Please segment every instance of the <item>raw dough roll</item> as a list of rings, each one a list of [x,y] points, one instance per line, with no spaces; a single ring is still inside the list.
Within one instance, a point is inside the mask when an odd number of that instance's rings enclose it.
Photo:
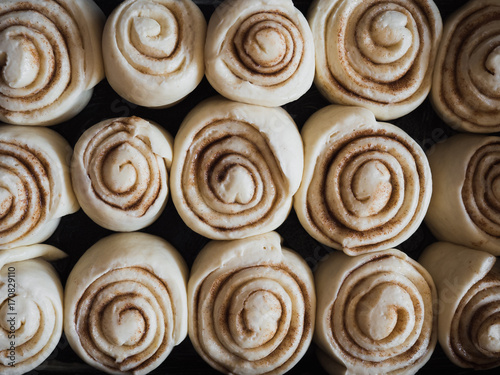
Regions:
[[[439,303],[438,338],[441,346],[451,361],[461,367],[482,370],[492,368],[500,365],[500,335],[498,330],[500,315],[500,266],[495,257],[485,252],[475,250],[445,242],[439,242],[430,246],[424,251],[419,260],[422,265],[427,269],[435,281],[439,297]]]
[[[62,122],[74,116],[84,108],[90,99],[94,87],[104,76],[101,51],[101,35],[104,22],[104,14],[92,0],[45,0],[41,1],[3,0],[0,5],[0,65],[4,64],[0,78],[0,120],[13,124],[30,125],[51,125]]]
[[[0,373],[7,375],[14,375],[27,373],[38,366],[50,356],[61,338],[63,327],[63,289],[57,273],[51,265],[44,260],[32,258],[42,257],[48,260],[53,260],[65,257],[65,253],[51,246],[38,244],[0,252]]]
[[[112,235],[100,240],[81,257],[69,275],[65,289],[64,312],[64,330],[71,347],[85,362],[102,371],[112,374],[145,374],[153,370],[165,360],[175,345],[183,341],[187,333],[187,310],[186,287],[188,269],[180,254],[166,241],[158,237],[143,233],[123,233]]]
[[[73,151],[64,138],[52,130],[44,128],[31,128],[22,126],[2,125],[0,131],[0,249],[4,249],[41,242],[50,237],[58,225],[61,217],[76,212],[79,206],[72,190],[69,167],[69,160]]]
[[[388,120],[397,118],[409,113],[422,103],[430,91],[434,62],[442,31],[442,20],[438,9],[432,0],[398,0],[392,1],[368,0],[317,0],[311,5],[308,17],[314,37],[316,49],[316,71],[315,84],[327,99],[335,103],[360,106],[370,109],[378,119]]]
[[[295,8],[291,0],[227,0],[220,4],[211,17],[208,25],[205,49],[205,62],[207,79],[220,94],[232,100],[271,107],[284,105],[301,97],[312,85],[314,77],[314,41],[307,21],[300,11]]]
[[[444,142],[436,145],[429,157],[434,183],[434,189],[430,205],[425,220],[426,224],[437,239],[487,251],[495,255],[500,255],[500,137],[489,137],[466,134],[460,134],[451,137]]]
[[[286,218],[291,208],[293,195],[299,187],[303,169],[303,147],[299,132],[291,117],[282,108],[269,108],[233,102],[220,98],[212,98],[195,107],[184,120],[175,139],[171,181],[172,199],[181,217],[190,228],[206,237],[214,239],[235,239],[265,233],[278,227]]]
[[[167,202],[168,190],[168,172],[172,159],[173,139],[161,126],[137,117],[107,119],[93,126],[84,133],[76,144],[72,160],[72,177],[75,193],[85,213],[98,224],[111,230],[120,231],[132,231],[141,229],[151,224],[160,216]]]
[[[302,130],[305,152],[305,165],[303,181],[295,197],[294,206],[300,221],[309,234],[322,243],[351,255],[391,248],[403,242],[415,232],[421,223],[428,207],[432,190],[432,179],[427,159],[419,145],[406,133],[394,125],[377,122],[371,111],[358,107],[348,107],[332,105],[317,112],[307,121]]]
[[[500,0],[471,0],[446,20],[440,49],[436,59],[431,96],[434,107],[443,120],[455,129],[478,133],[491,133],[500,131]]]
[[[204,76],[204,62],[203,53],[206,31],[206,21],[201,11],[192,0],[127,0],[122,3],[112,12],[105,25],[103,36],[103,53],[106,76],[110,84],[117,93],[129,101],[147,107],[164,107],[178,102],[194,90]]]
[[[212,241],[201,250],[193,265],[188,285],[189,323],[189,336],[194,347],[204,360],[217,370],[227,374],[249,375],[254,374],[283,374],[294,366],[305,353],[311,341],[314,327],[315,295],[312,273],[303,259],[296,253],[281,247],[281,239],[277,233],[271,232],[266,234],[241,240],[225,241]]]
[[[337,252],[321,263],[315,274],[317,301],[316,325],[314,339],[320,349],[318,353],[320,361],[329,374],[414,374],[430,359],[437,341],[437,313],[434,309],[434,305],[437,300],[437,294],[432,278],[422,266],[399,250],[391,249],[384,251],[352,257]]]

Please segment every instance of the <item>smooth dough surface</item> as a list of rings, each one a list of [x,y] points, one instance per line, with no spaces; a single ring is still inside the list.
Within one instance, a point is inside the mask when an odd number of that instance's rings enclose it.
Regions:
[[[66,140],[55,131],[45,128],[33,128],[24,126],[0,125],[0,197],[0,249],[3,249],[42,242],[51,236],[58,226],[61,217],[76,212],[79,208],[71,183],[69,163],[72,153],[72,149]]]
[[[415,374],[430,359],[437,341],[437,312],[434,308],[437,297],[436,289],[429,273],[418,263],[399,250],[390,249],[383,251],[351,257],[339,252],[330,254],[319,266],[314,275],[317,294],[317,307],[314,340],[319,347],[318,356],[321,363],[330,374]]]
[[[260,374],[282,374],[289,370],[300,360],[307,350],[311,341],[314,327],[315,295],[312,273],[303,259],[294,252],[281,246],[281,238],[275,231],[241,240],[209,242],[200,252],[194,262],[188,284],[189,336],[193,345],[202,358],[214,368],[222,373],[243,375]]]
[[[87,129],[77,142],[71,165],[71,175],[76,196],[85,213],[98,224],[108,229],[119,231],[132,231],[141,229],[153,223],[164,210],[168,196],[168,170],[172,162],[173,140],[170,134],[158,124],[136,117],[127,117],[105,120]]]
[[[500,255],[500,137],[485,136],[466,134],[459,134],[451,137],[444,142],[435,145],[428,154],[434,182],[434,189],[425,222],[436,238],[441,241],[446,241],[489,252],[495,255]]]
[[[434,63],[442,32],[442,20],[438,8],[432,0],[404,0],[396,1],[354,0],[316,0],[310,5],[308,18],[314,37],[316,52],[316,69],[315,84],[323,95],[333,103],[360,106],[370,109],[378,119],[387,120],[398,118],[412,111],[422,103],[430,91]]]
[[[500,265],[494,256],[486,252],[475,250],[446,242],[437,242],[426,248],[420,257],[419,261],[429,272],[435,281],[440,301],[437,305],[439,309],[438,336],[440,344],[449,359],[458,366],[478,370],[484,370],[500,366],[500,333],[499,329],[500,279]]]
[[[64,331],[71,347],[85,362],[101,371],[113,374],[133,373],[139,375],[148,373],[160,365],[167,357],[173,348],[185,339],[187,332],[187,309],[186,288],[188,269],[180,254],[167,242],[159,237],[148,234],[136,232],[115,234],[102,239],[84,253],[71,272],[66,283],[64,302]]]
[[[432,192],[432,179],[428,162],[423,150],[412,138],[399,128],[393,125],[376,121],[374,116],[369,110],[359,107],[332,105],[318,111],[309,118],[302,129],[305,153],[304,176],[300,187],[294,198],[294,208],[302,225],[313,238],[326,245],[353,255],[391,248],[403,242],[415,232],[421,223],[427,210]]]
[[[307,21],[301,12],[296,8],[291,0],[226,0],[218,6],[209,21],[205,49],[206,76],[211,85],[221,94],[229,99],[251,104],[273,107],[284,105],[301,97],[312,85],[314,77],[314,41]]]
[[[5,60],[5,65],[0,76],[0,121],[23,125],[54,125],[70,119],[82,110],[90,100],[94,87],[104,76],[101,48],[101,38],[104,21],[104,14],[92,0],[60,0],[36,1],[11,0],[0,2],[0,50]]]
[[[128,101],[142,106],[159,108],[172,105],[180,101],[197,87],[204,75],[204,63],[203,52],[206,33],[206,22],[202,12],[192,0],[127,0],[120,4],[107,19],[103,34],[103,54],[106,77],[110,84],[117,93]]]
[[[276,229],[286,218],[290,211],[293,197],[299,186],[303,169],[303,149],[299,131],[293,120],[283,108],[270,108],[234,102],[218,97],[203,101],[191,111],[184,120],[176,136],[174,146],[174,158],[171,174],[171,191],[173,202],[182,219],[191,229],[211,239],[235,239],[263,233]]]

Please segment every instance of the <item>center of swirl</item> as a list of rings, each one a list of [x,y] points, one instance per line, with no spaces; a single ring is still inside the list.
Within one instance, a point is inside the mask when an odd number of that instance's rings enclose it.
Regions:
[[[13,38],[11,39],[5,39],[0,42],[0,66],[3,66],[3,77],[8,86],[15,89],[25,87],[33,83],[37,76],[39,71],[39,59],[37,51],[33,43],[24,39],[18,38]]]
[[[382,284],[373,289],[359,301],[356,313],[356,318],[359,326],[363,333],[374,340],[381,340],[387,337],[396,330],[399,318],[400,311],[409,311],[408,306],[412,306],[412,302],[408,293],[401,288],[395,285]]]
[[[282,61],[286,53],[286,41],[280,32],[270,27],[258,30],[253,36],[246,39],[244,46],[245,52],[258,64],[265,67],[271,67]]]
[[[489,352],[494,353],[500,353],[500,316],[496,316],[491,318],[486,322],[481,327],[478,333],[478,345],[483,349]]]
[[[500,46],[497,46],[488,56],[485,63],[486,68],[490,73],[494,75],[500,79]]]
[[[491,188],[495,198],[500,202],[500,176],[498,177],[497,177],[493,180]]]
[[[169,12],[158,13],[159,21],[150,17],[135,17],[132,22],[131,35],[132,42],[135,48],[143,54],[151,57],[160,58],[171,55],[177,46],[178,40],[178,25],[174,16]]]
[[[250,202],[254,195],[255,189],[255,184],[251,174],[246,168],[239,165],[234,165],[229,168],[223,176],[221,176],[220,184],[218,188],[218,196],[226,203],[233,203],[246,204]]]
[[[254,333],[251,339],[252,343],[251,347],[258,347],[269,341],[275,334],[278,328],[279,321],[282,314],[282,310],[280,302],[274,295],[269,292],[263,291],[257,291],[249,296],[245,303],[243,313],[243,317],[246,329]]]
[[[411,33],[406,27],[408,20],[406,15],[397,11],[385,11],[375,17],[373,25],[373,40],[380,45],[387,47],[396,45],[406,39],[411,38]]]
[[[111,303],[106,308],[103,313],[102,324],[103,331],[108,340],[117,346],[121,346],[125,345],[130,346],[137,344],[144,334],[146,325],[144,318],[138,309],[130,308],[119,312],[117,306]]]
[[[380,211],[385,207],[389,200],[392,192],[391,173],[383,163],[377,160],[370,160],[362,165],[355,173],[352,183],[353,194],[359,201],[368,203],[366,212],[359,212],[358,214],[363,217],[370,216]]]
[[[7,189],[0,187],[0,219],[6,215],[10,210],[11,209],[14,197],[13,196]]]
[[[123,144],[114,149],[107,155],[103,165],[103,176],[106,186],[112,191],[118,193],[123,193],[130,190],[137,182],[138,175],[134,165],[130,162],[131,158],[131,152],[134,149],[129,145]]]

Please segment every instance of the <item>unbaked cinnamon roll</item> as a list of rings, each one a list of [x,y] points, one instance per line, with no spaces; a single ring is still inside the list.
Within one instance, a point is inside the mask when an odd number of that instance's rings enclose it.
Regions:
[[[33,259],[40,257],[50,260],[55,260],[63,257],[67,254],[51,246],[38,244],[9,250],[5,250],[0,253],[0,373],[7,375],[22,374],[27,373],[41,364],[50,356],[61,338],[63,327],[63,289],[56,271],[49,263],[41,259]]]
[[[437,58],[433,78],[431,97],[434,107],[443,120],[452,127],[459,130],[478,133],[491,133],[500,131],[500,2],[496,0],[471,0],[446,20],[443,32],[443,38]]]
[[[101,240],[84,253],[71,272],[66,283],[64,301],[64,331],[71,347],[84,361],[99,370],[112,374],[147,374],[161,364],[176,345],[183,341],[187,334],[187,301],[186,297],[187,267],[181,256],[171,245],[161,238],[143,233],[121,233],[112,235]]]
[[[273,107],[283,105],[299,98],[312,86],[314,75],[314,41],[307,21],[300,11],[295,8],[291,0],[227,0],[218,6],[209,21],[205,49],[206,76],[213,87],[221,94],[230,99],[247,103]]]
[[[500,264],[495,257],[488,253],[444,242],[438,242],[427,248],[420,257],[419,261],[429,272],[435,281],[439,297],[439,303],[438,338],[441,346],[448,357],[453,363],[461,367],[482,370],[500,366],[500,334],[499,330],[500,310]]]
[[[378,122],[370,111],[363,108],[332,105],[317,112],[307,121],[302,130],[305,152],[305,166],[302,184],[295,197],[294,206],[301,223],[311,236],[322,243],[351,255],[386,249],[396,246],[412,235],[422,222],[430,200],[432,189],[432,179],[427,159],[422,149],[412,138],[399,128],[391,124]]]
[[[69,165],[72,149],[63,137],[50,129],[8,125],[0,125],[0,249],[4,249],[42,242],[52,235],[59,223],[61,217],[75,212],[80,208],[72,190]]]
[[[305,353],[311,341],[314,327],[315,295],[312,273],[306,263],[298,254],[281,246],[281,239],[277,233],[272,232],[242,240],[224,241],[212,241],[204,247],[195,259],[188,284],[189,328],[189,336],[196,350],[205,361],[218,371],[228,374],[283,374],[294,366]]]
[[[434,182],[434,190],[425,221],[430,230],[438,240],[446,241],[489,252],[495,255],[500,255],[500,137],[488,137],[476,135],[461,134],[453,136],[445,141],[434,146],[433,150],[428,154]]]
[[[333,103],[361,106],[370,109],[378,119],[388,120],[397,118],[409,113],[422,103],[430,91],[434,62],[442,31],[442,20],[438,9],[432,0],[363,1],[339,0],[316,0],[310,7],[308,18],[314,37],[316,49],[316,71],[315,84],[323,95]]]
[[[162,213],[167,201],[168,191],[168,169],[171,165],[173,139],[161,126],[137,117],[107,119],[91,127],[81,136],[76,145],[71,167],[73,186],[80,205],[87,215],[98,224],[111,230],[120,231],[132,231],[144,228],[154,222]]]
[[[433,308],[437,298],[436,288],[431,277],[423,267],[399,250],[391,249],[384,251],[352,257],[338,252],[332,254],[320,265],[315,274],[315,281],[317,293],[317,308],[314,340],[319,346],[318,356],[322,365],[331,374],[349,373],[356,374],[414,374],[430,359],[437,341],[437,311]]]
[[[190,228],[206,237],[214,239],[235,239],[265,233],[278,227],[286,218],[291,208],[293,195],[299,187],[303,168],[303,148],[299,132],[291,117],[282,108],[269,108],[234,102],[220,98],[212,98],[196,106],[184,120],[176,136],[174,146],[174,158],[171,175],[172,198],[177,210],[184,221]]]
[[[84,108],[90,99],[94,87],[104,76],[101,51],[101,35],[104,22],[104,14],[92,0],[56,0],[38,1],[10,0],[0,2],[0,64],[2,71],[0,78],[0,120],[8,123],[27,125],[51,125],[62,122],[74,116]]]
[[[120,4],[107,19],[103,35],[103,56],[107,80],[117,93],[129,101],[146,107],[164,107],[178,102],[194,90],[204,76],[204,62],[203,53],[206,31],[206,21],[201,11],[192,0],[127,0]]]

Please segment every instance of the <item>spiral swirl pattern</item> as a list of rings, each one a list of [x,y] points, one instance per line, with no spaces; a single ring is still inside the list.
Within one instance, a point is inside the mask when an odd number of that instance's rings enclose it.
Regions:
[[[26,373],[38,366],[52,353],[61,338],[63,322],[62,299],[62,287],[56,272],[47,262],[40,260],[25,260],[20,262],[10,263],[4,266],[1,271],[2,280],[0,286],[1,297],[0,302],[0,371],[4,374],[15,374]]]
[[[443,42],[438,55],[433,79],[432,100],[439,115],[451,126],[457,129],[478,133],[491,133],[500,131],[500,5],[498,1],[492,0],[469,1],[446,21],[443,37]]]
[[[330,362],[337,362],[354,373],[415,373],[429,360],[437,341],[435,313],[432,306],[438,297],[430,275],[417,263],[398,250],[388,250],[377,253],[350,258],[340,253],[335,254],[320,266],[315,277],[318,296],[316,339],[321,349],[320,358],[326,369],[330,371]]]
[[[278,234],[272,232],[265,235],[230,242],[226,244],[215,241],[209,244],[198,256],[188,286],[191,311],[189,334],[194,346],[200,355],[213,367],[221,372],[235,374],[282,374],[291,368],[302,356],[310,343],[314,321],[314,292],[311,275],[306,264],[295,254],[280,247]],[[242,260],[240,252],[247,258]]]
[[[71,188],[67,155],[71,152],[71,148],[65,140],[56,133],[48,129],[35,129],[19,126],[0,126],[0,173],[2,177],[0,181],[0,249],[4,249],[24,245],[38,243],[48,238],[55,230],[61,217],[74,212],[79,208]]]
[[[389,248],[402,242],[414,232],[421,222],[428,206],[432,190],[430,170],[425,155],[421,149],[408,135],[393,125],[376,122],[372,114],[365,109],[350,107],[331,106],[318,112],[309,119],[303,129],[303,136],[306,150],[304,179],[295,201],[295,208],[302,224],[308,232],[320,242],[352,255]]]
[[[333,103],[362,106],[368,108],[380,119],[387,120],[400,117],[410,112],[423,102],[430,90],[434,60],[441,36],[442,24],[439,12],[433,1],[428,0],[408,1],[404,0],[388,1],[383,0],[357,1],[335,0],[337,1],[317,0],[312,6],[308,19],[316,42],[316,84],[325,97]]]
[[[5,1],[0,4],[0,65],[4,66],[0,78],[0,119],[8,123],[28,125],[50,125],[61,122],[75,115],[87,104],[91,96],[93,86],[103,78],[103,71],[101,57],[101,33],[104,17],[100,9],[91,1],[82,2],[56,1],[30,2],[18,0]]]
[[[159,126],[137,117],[108,119],[93,126],[84,133],[75,147],[72,164],[72,179],[77,197],[83,209],[94,221],[106,228],[119,231],[130,231],[142,228],[152,223],[162,212],[166,204],[168,189],[168,171],[172,158],[172,140],[170,135]]]
[[[106,76],[111,85],[121,96],[134,103],[150,107],[164,107],[179,101],[196,88],[204,74],[203,49],[206,31],[206,22],[200,9],[190,0],[129,0],[120,4],[108,18],[103,35],[104,62],[106,71]]]
[[[314,53],[312,35],[306,20],[290,0],[256,1],[226,0],[216,10],[209,23],[205,50],[207,71],[207,78],[215,89],[227,98],[247,103],[268,106],[279,106],[299,98],[311,87],[314,75]]]
[[[86,362],[103,371],[110,373],[123,373],[146,374],[158,366],[178,343],[184,339],[187,329],[186,281],[187,267],[178,253],[161,238],[141,233],[126,233],[107,237],[97,243],[83,255],[69,276],[65,293],[65,332],[72,347]]]
[[[175,153],[174,164],[172,168],[172,196],[177,209],[184,220],[191,228],[209,238],[220,239],[241,238],[275,229],[279,225],[284,221],[290,209],[292,197],[298,187],[302,173],[302,145],[298,131],[292,119],[281,109],[266,108],[231,102],[221,99],[216,99],[203,103],[195,109],[182,125],[174,145]]]

